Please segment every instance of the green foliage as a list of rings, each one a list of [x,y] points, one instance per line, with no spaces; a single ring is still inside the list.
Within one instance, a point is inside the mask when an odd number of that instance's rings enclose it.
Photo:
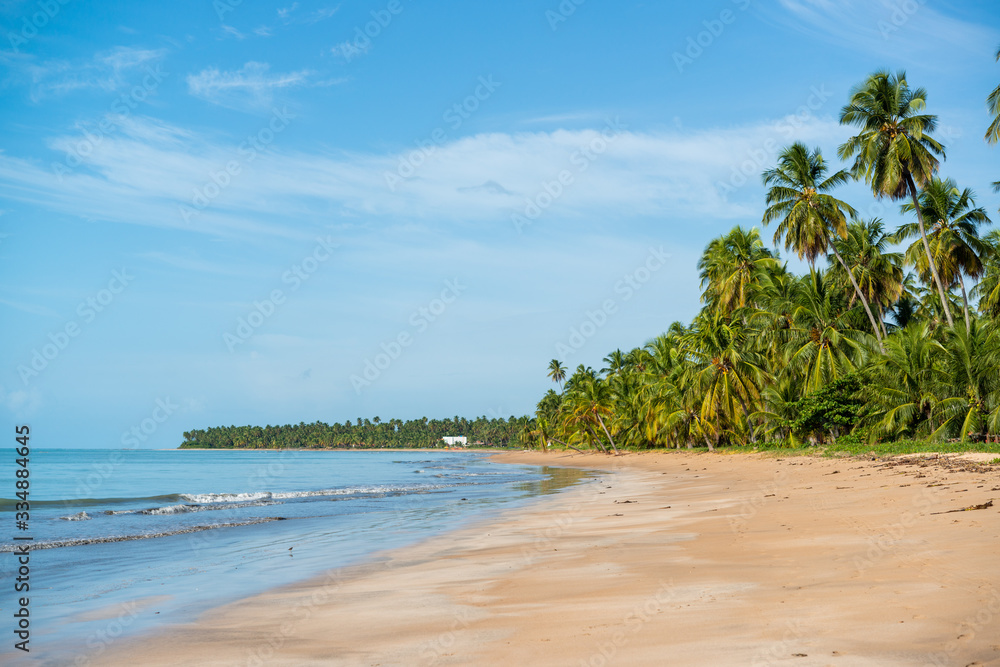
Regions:
[[[841,434],[849,434],[865,414],[865,405],[861,395],[862,384],[857,374],[852,374],[829,383],[798,401],[795,405],[797,416],[791,421],[790,426],[796,434],[802,437],[810,437],[822,441],[830,434],[839,442],[848,436],[837,437]]]
[[[406,421],[395,419],[384,421],[377,417],[372,420],[358,418],[355,424],[350,421],[330,425],[318,421],[310,424],[275,426],[244,426],[214,427],[185,432],[181,448],[226,449],[313,449],[336,448],[364,449],[389,448],[434,448],[443,446],[442,436],[465,435],[470,446],[507,448],[529,444],[522,441],[524,430],[533,426],[534,421],[526,417],[517,417],[490,419],[484,416],[471,420],[457,417],[440,420],[424,418]]]

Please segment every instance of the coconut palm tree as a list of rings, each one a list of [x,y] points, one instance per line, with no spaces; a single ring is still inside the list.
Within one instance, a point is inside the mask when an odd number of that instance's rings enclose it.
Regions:
[[[617,349],[601,360],[608,366],[602,369],[602,373],[608,375],[613,375],[620,374],[625,369],[627,362],[626,354],[619,349]]]
[[[885,324],[885,311],[902,296],[903,286],[902,254],[888,251],[888,247],[892,240],[886,233],[881,219],[875,218],[866,222],[858,220],[848,223],[847,234],[843,240],[835,240],[833,244],[843,258],[843,265],[832,265],[830,273],[835,280],[842,279],[844,270],[848,270],[864,296],[878,311],[883,340],[887,335]],[[852,294],[849,305],[853,305],[855,298]]]
[[[979,237],[978,226],[991,222],[984,208],[975,206],[974,194],[969,188],[960,191],[953,180],[934,177],[922,190],[918,199],[923,219],[932,225],[927,234],[937,266],[938,273],[945,284],[952,285],[957,281],[961,289],[966,328],[970,327],[970,316],[967,292],[963,275],[978,279],[982,274],[984,269],[981,257],[989,250]],[[920,242],[916,241],[906,252],[906,260],[924,275],[928,274],[926,258],[920,251]],[[893,236],[893,241],[897,242],[919,235],[919,229],[911,223],[901,226]],[[902,205],[903,212],[914,212],[914,204],[907,202]]]
[[[986,249],[983,258],[984,271],[982,279],[972,290],[974,296],[978,298],[979,311],[983,314],[987,314],[995,318],[1000,318],[1000,230],[993,230],[982,239]]]
[[[774,238],[776,244],[783,238],[786,249],[793,249],[800,258],[806,259],[813,268],[817,257],[831,250],[844,269],[864,307],[881,348],[882,332],[872,312],[868,300],[830,238],[834,236],[842,238],[847,235],[847,215],[856,216],[856,211],[846,203],[829,195],[827,191],[847,182],[852,178],[846,170],[841,170],[826,178],[827,166],[818,147],[811,152],[803,143],[794,143],[779,154],[778,166],[763,172],[763,183],[769,187],[766,199],[768,206],[762,220],[764,225],[780,219]]]
[[[944,156],[944,147],[931,136],[937,125],[937,116],[921,113],[925,107],[927,94],[923,88],[910,89],[904,72],[879,71],[871,75],[861,84],[852,89],[848,104],[841,109],[840,124],[857,126],[862,131],[841,145],[838,152],[841,159],[855,158],[851,173],[859,180],[863,177],[877,197],[889,197],[894,200],[910,199],[917,214],[918,224],[927,259],[949,326],[954,324],[942,282],[932,258],[922,213],[918,201],[918,188],[926,185],[938,169],[939,163],[936,155]]]
[[[945,419],[934,435],[957,434],[963,441],[970,435],[1000,430],[1000,375],[996,372],[1000,359],[1000,342],[995,322],[972,320],[972,327],[966,328],[960,325],[949,330],[944,346],[946,351],[945,366],[947,376],[948,396],[936,406],[936,412]]]
[[[709,306],[727,313],[752,303],[757,283],[765,272],[776,267],[778,262],[760,239],[759,231],[755,229],[746,230],[737,225],[727,234],[710,242],[697,266],[700,271],[701,284],[705,291],[702,298]]]
[[[752,348],[748,339],[751,331],[736,318],[730,318],[716,311],[701,313],[683,340],[687,357],[690,361],[689,380],[702,396],[701,419],[714,423],[716,432],[721,433],[727,425],[736,437],[741,437],[745,431],[753,442],[757,439],[751,419],[762,387],[771,379],[766,371],[764,358]]]
[[[990,114],[994,117],[986,133],[985,138],[988,143],[993,144],[997,143],[1000,138],[1000,85],[992,91],[987,100],[987,104]],[[1000,63],[1000,50],[997,50],[996,59]]]
[[[793,314],[793,324],[784,337],[787,341],[781,363],[785,371],[801,377],[804,393],[813,393],[827,383],[857,370],[865,358],[866,333],[857,329],[857,312],[846,308],[839,291],[833,289],[829,278],[822,271],[814,271],[801,279],[802,289],[798,292],[799,302]]]
[[[548,376],[555,382],[560,383],[560,389],[562,389],[562,383],[566,376],[566,367],[561,364],[557,359],[552,359],[548,367]]]
[[[899,437],[920,435],[926,436],[936,430],[934,418],[945,378],[942,365],[939,361],[945,354],[944,347],[934,338],[933,331],[927,322],[914,322],[887,338],[887,353],[876,358],[868,373],[869,382],[865,392],[871,411],[867,420],[873,436]]]

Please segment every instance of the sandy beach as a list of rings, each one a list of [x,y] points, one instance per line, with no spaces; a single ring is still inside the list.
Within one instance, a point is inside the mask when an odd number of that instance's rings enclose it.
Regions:
[[[1000,467],[949,459],[876,461],[677,452],[620,456],[514,453],[498,455],[497,461],[600,469],[604,475],[493,520],[380,555],[375,561],[213,610],[197,621],[133,641],[115,643],[89,664],[116,665],[791,665],[803,666],[1000,665],[1000,502],[986,509],[950,512],[1000,499]]]

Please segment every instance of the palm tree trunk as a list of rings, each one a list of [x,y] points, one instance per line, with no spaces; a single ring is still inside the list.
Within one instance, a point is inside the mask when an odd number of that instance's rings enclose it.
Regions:
[[[614,442],[599,413],[595,413],[595,417],[596,416],[602,428],[606,434],[614,450],[615,455],[618,456],[619,454]]]
[[[880,301],[877,304],[880,316],[879,321],[880,326],[881,324],[883,338],[889,337],[885,325],[885,313]]]
[[[842,257],[832,241],[828,244],[834,254],[845,270],[854,288],[864,307],[877,338],[880,350],[884,355],[885,351],[881,331],[874,317],[868,302],[850,269]]]
[[[750,413],[746,402],[741,394],[737,393],[738,398],[745,416],[750,436],[750,440],[751,444],[756,444],[756,435],[754,427],[750,419]]]
[[[964,315],[967,332],[971,326],[970,321],[970,315],[967,294],[961,270],[958,270],[958,275],[963,301]]]
[[[905,175],[916,215],[918,220],[918,224],[929,267],[937,287],[942,303],[942,307],[945,313],[949,326],[954,327],[954,322],[950,309],[936,265],[935,265],[927,238],[923,218],[918,199],[916,187],[911,175],[907,172]]]
[[[588,424],[586,427],[592,439],[600,448],[603,453],[608,453],[607,450]]]

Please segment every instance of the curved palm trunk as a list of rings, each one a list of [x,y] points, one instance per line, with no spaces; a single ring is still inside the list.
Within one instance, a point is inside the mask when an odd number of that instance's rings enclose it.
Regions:
[[[618,456],[619,454],[614,442],[599,413],[594,413],[597,419],[608,438],[614,450],[615,455]]]
[[[905,176],[912,201],[917,216],[919,228],[928,263],[942,302],[942,307],[946,316],[949,326],[954,327],[954,322],[939,273],[933,259],[926,233],[922,214],[919,203],[916,187],[911,175],[907,172]]]
[[[832,250],[835,256],[844,268],[856,292],[863,305],[877,338],[880,350],[884,354],[885,352],[881,330],[874,317],[867,299],[863,293],[852,272],[832,242],[829,242],[829,246]]]
[[[879,302],[877,305],[880,314],[879,323],[881,326],[883,338],[889,337],[885,325],[885,313],[881,303]]]
[[[964,312],[964,317],[967,331],[970,329],[970,314],[967,294],[961,270],[959,270],[958,275],[963,302]]]
[[[596,443],[603,453],[608,453],[607,450],[593,431],[589,425],[586,426],[587,430],[591,437],[594,443]]]

